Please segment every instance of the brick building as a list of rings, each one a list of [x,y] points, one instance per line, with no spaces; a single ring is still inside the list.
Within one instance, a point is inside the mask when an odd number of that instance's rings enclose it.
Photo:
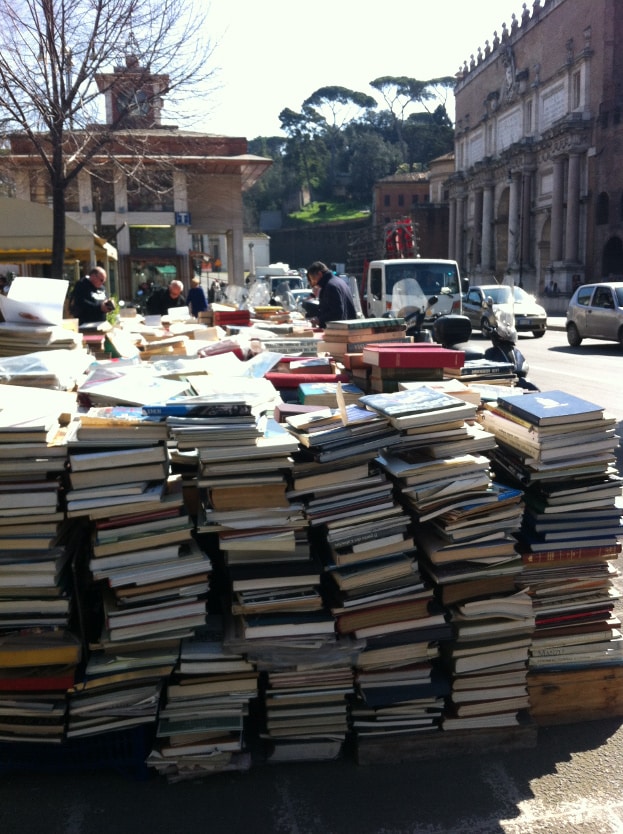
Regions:
[[[373,210],[372,219],[373,227],[379,228],[405,217],[410,217],[415,225],[418,252],[424,257],[447,257],[448,222],[447,196],[433,189],[433,171],[436,161],[432,161],[430,172],[400,172],[384,177],[375,183],[373,189]]]
[[[127,66],[95,79],[106,100],[106,122],[91,129],[113,130],[113,139],[104,152],[95,156],[66,191],[67,216],[116,245],[119,254],[118,273],[112,287],[122,298],[132,299],[143,281],[164,284],[177,276],[188,287],[190,278],[206,264],[205,254],[221,261],[231,281],[243,284],[246,263],[242,195],[271,164],[270,160],[248,154],[247,139],[185,131],[161,123],[162,100],[158,91],[167,88],[165,76],[153,76],[136,65],[136,84]],[[49,180],[31,143],[23,133],[10,136],[10,151],[2,160],[3,175],[13,183],[13,196],[46,205],[51,204]],[[25,265],[25,274],[45,275],[48,265],[35,259]],[[68,278],[74,278],[76,264],[67,264]],[[125,172],[140,165],[138,176],[128,176]],[[79,263],[82,272],[91,264]],[[115,84],[116,73],[122,80]]]
[[[514,15],[459,71],[455,88],[456,109],[455,172],[446,183],[449,191],[449,253],[475,281],[496,278],[523,284],[530,291],[540,291],[551,278],[565,295],[578,277],[583,281],[623,275],[623,168],[618,161],[623,135],[623,55],[620,46],[623,36],[623,4],[615,0],[534,0],[530,9],[525,2],[520,20]]]

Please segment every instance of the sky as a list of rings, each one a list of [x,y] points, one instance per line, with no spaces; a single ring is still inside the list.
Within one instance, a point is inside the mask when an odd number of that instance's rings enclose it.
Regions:
[[[322,86],[338,86],[373,94],[369,81],[381,76],[406,76],[424,80],[454,74],[487,40],[492,41],[494,29],[500,33],[504,21],[510,29],[512,12],[520,20],[523,3],[518,0],[414,0],[407,3],[373,2],[366,0],[211,0],[208,16],[214,73],[213,86],[197,113],[193,129],[229,136],[255,137],[281,135],[278,115],[285,107],[300,112],[303,101]],[[453,104],[451,96],[446,107],[453,118]]]

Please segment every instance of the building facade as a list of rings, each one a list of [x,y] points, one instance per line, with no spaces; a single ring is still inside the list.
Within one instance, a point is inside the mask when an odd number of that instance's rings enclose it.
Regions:
[[[525,2],[520,20],[513,13],[510,26],[505,25],[457,72],[456,95],[455,171],[446,183],[449,195],[449,254],[477,284],[497,280],[522,284],[528,291],[541,292],[551,281],[563,296],[571,292],[576,283],[623,275],[623,168],[618,161],[623,139],[623,54],[619,46],[623,37],[623,4],[616,0],[534,0],[530,8]]]
[[[136,85],[132,85],[132,75],[124,66],[119,85],[115,85],[115,72],[95,79],[105,97],[106,123],[93,126],[93,130],[111,130],[113,139],[101,154],[96,155],[66,190],[67,215],[115,246],[119,255],[116,291],[120,297],[131,301],[142,283],[164,284],[177,277],[188,287],[192,276],[209,270],[227,272],[229,281],[243,285],[247,258],[244,239],[242,195],[271,164],[271,160],[247,154],[248,140],[181,130],[161,123],[162,99],[158,92],[166,88],[167,78],[152,75],[136,65]],[[51,205],[49,180],[27,137],[22,134],[10,136],[9,153],[2,160],[4,176],[12,178],[14,197]],[[46,275],[46,262],[29,264],[33,274]],[[77,267],[67,264],[68,278],[73,278]],[[78,269],[83,272],[92,264],[80,263]]]
[[[437,181],[432,173],[436,162],[432,161],[430,171],[422,172],[400,172],[384,177],[375,183],[373,189],[373,198],[372,225],[376,228],[382,228],[403,218],[410,218],[414,225],[417,250],[422,257],[447,257],[448,223],[447,197],[432,187]]]

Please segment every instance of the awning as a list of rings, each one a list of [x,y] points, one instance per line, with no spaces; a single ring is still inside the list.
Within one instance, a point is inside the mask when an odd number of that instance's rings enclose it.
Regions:
[[[9,263],[46,262],[51,260],[52,246],[53,212],[49,207],[40,204],[14,198],[0,197],[0,262]],[[99,260],[118,261],[117,250],[107,242],[71,218],[66,216],[66,241],[65,258],[66,262],[78,260],[94,263]]]

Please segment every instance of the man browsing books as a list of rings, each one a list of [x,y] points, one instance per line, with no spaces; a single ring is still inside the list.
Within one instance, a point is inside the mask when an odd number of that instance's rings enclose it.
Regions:
[[[332,273],[322,261],[316,261],[311,264],[307,271],[307,277],[313,291],[318,292],[318,307],[317,320],[320,327],[324,328],[329,321],[354,319],[357,315],[352,295],[350,288],[346,282]]]

